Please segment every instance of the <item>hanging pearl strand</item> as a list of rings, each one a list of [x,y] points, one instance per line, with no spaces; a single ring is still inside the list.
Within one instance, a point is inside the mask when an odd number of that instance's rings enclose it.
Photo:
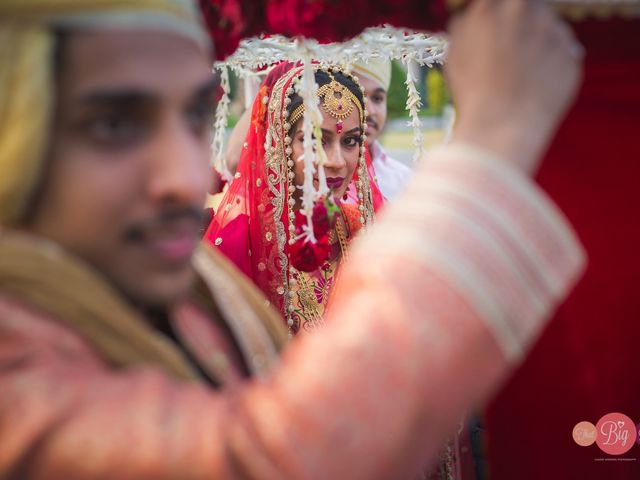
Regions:
[[[295,231],[295,200],[294,195],[296,191],[296,187],[294,182],[295,176],[295,161],[292,157],[293,150],[292,145],[293,141],[290,132],[293,127],[287,119],[284,124],[284,130],[285,156],[287,176],[287,201],[288,223],[288,242],[290,245],[295,243],[296,232]],[[289,284],[288,293],[289,297],[286,301],[286,319],[289,338],[293,337],[296,323],[292,317],[295,307],[292,301],[295,295],[294,289],[297,285],[297,270],[289,264],[289,271],[288,280]],[[299,82],[299,77],[295,77],[291,86],[287,88],[284,101],[285,107],[283,111],[288,118],[288,107],[292,101],[290,97],[292,96]]]
[[[363,101],[363,118],[361,122],[362,133],[361,138],[361,144],[359,149],[358,170],[358,179],[356,183],[357,191],[359,215],[359,221],[361,225],[365,225],[366,221],[366,210],[364,198],[365,192],[364,183],[365,175],[368,175],[365,157],[366,141],[367,137],[365,132],[366,118],[368,114],[367,109],[367,101],[364,88],[360,83],[357,77],[349,74],[350,78],[354,81],[361,92]]]

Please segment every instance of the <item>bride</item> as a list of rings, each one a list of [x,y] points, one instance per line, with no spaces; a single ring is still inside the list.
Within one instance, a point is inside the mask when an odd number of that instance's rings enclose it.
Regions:
[[[304,111],[303,100],[294,87],[302,75],[302,67],[282,62],[272,69],[261,86],[252,109],[250,127],[244,142],[235,179],[222,200],[204,236],[219,249],[262,289],[271,303],[280,310],[292,334],[302,331],[309,332],[320,325],[341,262],[347,257],[349,243],[359,230],[371,222],[375,211],[382,203],[382,196],[374,182],[364,135],[366,112],[363,91],[355,78],[337,68],[314,68],[322,117],[322,144],[325,156],[323,167],[330,193],[325,200],[316,203],[313,214],[314,232],[318,241],[314,244],[300,238],[302,222],[307,219],[300,213],[303,179],[303,141],[302,122]],[[313,181],[318,188],[317,171]]]

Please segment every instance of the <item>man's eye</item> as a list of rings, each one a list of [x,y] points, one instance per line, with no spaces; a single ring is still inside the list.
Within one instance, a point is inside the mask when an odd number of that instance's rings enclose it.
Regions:
[[[214,108],[209,103],[203,102],[188,110],[187,115],[188,121],[191,127],[199,131],[205,129],[207,129],[213,125],[214,115]]]
[[[88,127],[88,131],[93,138],[101,142],[110,143],[118,143],[133,141],[139,133],[141,129],[137,122],[128,116],[118,113],[107,113],[96,118],[89,122]]]
[[[372,101],[377,104],[383,103],[385,99],[386,98],[380,95],[377,95],[372,97]]]

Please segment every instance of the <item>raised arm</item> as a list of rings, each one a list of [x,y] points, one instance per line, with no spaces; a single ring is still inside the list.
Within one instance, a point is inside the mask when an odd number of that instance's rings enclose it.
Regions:
[[[236,390],[218,394],[204,387],[171,380],[159,372],[144,369],[114,372],[88,355],[86,346],[71,334],[57,332],[63,341],[50,342],[58,326],[48,326],[19,307],[5,307],[13,319],[0,337],[0,472],[11,478],[257,478],[352,479],[400,478],[417,470],[435,452],[466,409],[482,403],[523,356],[556,306],[562,301],[584,266],[584,255],[566,220],[528,178],[577,86],[579,61],[570,51],[571,38],[539,3],[516,0],[505,1],[478,0],[453,29],[450,75],[459,104],[461,122],[453,144],[433,153],[423,162],[405,195],[387,210],[375,228],[354,247],[350,263],[345,267],[325,330],[294,343],[269,380],[248,382]],[[480,61],[472,72],[455,63],[455,55],[490,54],[500,47],[500,55],[490,71]],[[493,102],[483,103],[471,93],[484,74],[501,80]],[[564,90],[534,80],[521,85],[522,77],[555,68],[555,76],[568,79]],[[488,136],[480,113],[484,111],[501,134]],[[526,108],[508,107],[519,96],[526,96]],[[528,147],[518,150],[525,132],[541,132],[526,138]],[[473,27],[474,38],[462,33]]]

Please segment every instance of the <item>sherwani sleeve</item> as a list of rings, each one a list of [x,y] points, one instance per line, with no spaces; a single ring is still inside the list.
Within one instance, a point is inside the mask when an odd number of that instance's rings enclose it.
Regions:
[[[342,273],[323,331],[294,341],[271,376],[219,393],[202,386],[171,380],[159,372],[143,368],[117,373],[79,353],[71,355],[56,344],[23,336],[11,339],[11,349],[0,335],[0,472],[19,478],[116,478],[387,479],[408,478],[432,458],[467,408],[481,405],[521,360],[551,314],[581,273],[585,261],[583,251],[563,215],[531,181],[502,161],[468,146],[452,145],[435,152],[418,169],[406,192],[386,210],[377,225],[358,240]]]

